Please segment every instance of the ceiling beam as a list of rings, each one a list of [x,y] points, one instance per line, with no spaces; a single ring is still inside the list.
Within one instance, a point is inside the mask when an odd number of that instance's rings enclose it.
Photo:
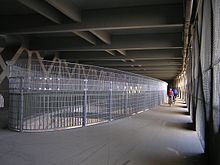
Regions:
[[[163,74],[165,73],[161,74],[154,74],[148,73],[150,74],[142,74],[140,75],[147,76],[154,77],[162,79],[164,78],[171,79],[174,77],[176,77],[176,74]]]
[[[100,31],[96,30],[91,30],[90,32],[93,34],[102,41],[107,44],[111,44],[111,39],[110,34],[109,34],[105,31],[98,30]],[[115,54],[114,50],[104,50],[107,52],[112,55],[116,55]],[[124,50],[115,50],[118,51],[120,54],[125,55],[126,55],[126,51]]]
[[[154,75],[147,74],[145,75],[141,75],[144,76],[151,77],[152,78],[159,79],[164,81],[168,81],[173,80],[176,76],[177,75],[165,76],[167,77]]]
[[[81,22],[81,15],[80,11],[75,5],[72,1],[66,0],[61,0],[63,1],[57,0],[46,0],[46,1],[60,11],[67,16],[73,20],[77,22]],[[93,34],[102,41],[107,44],[110,44],[111,42],[110,36],[107,32],[98,30],[100,31],[91,30],[90,32]],[[89,33],[81,31],[76,31],[75,34],[81,37],[87,41],[95,45],[95,40]],[[125,51],[121,50],[119,50],[117,51],[123,55],[125,55]],[[110,54],[113,55],[113,51],[106,51]]]
[[[72,20],[77,22],[81,22],[81,12],[79,8],[75,6],[75,5],[72,1],[66,0],[61,0],[63,1],[57,0],[46,0],[48,3],[57,9]],[[88,32],[80,31],[71,31],[74,33],[78,36],[85,40],[94,45],[96,44],[96,39],[93,35]]]
[[[161,74],[166,73],[172,73],[176,74],[182,72],[180,71],[172,70],[168,70],[160,71],[162,70],[157,71],[153,70],[155,71],[138,71],[132,70],[134,71],[130,71],[130,72],[142,74],[147,73],[149,74],[150,73],[156,74],[163,73]]]
[[[71,19],[77,22],[81,22],[81,12],[78,7],[76,7],[74,3],[72,1],[68,0],[46,0],[48,3],[57,9],[65,15],[69,17]]]
[[[88,52],[78,51],[79,52],[75,51],[67,52],[69,51],[61,52],[60,51],[61,57],[61,58],[66,59],[73,59],[82,60],[82,61],[86,59],[89,60],[101,60],[112,61],[116,60],[115,61],[123,59],[129,60],[130,59],[138,60],[145,59],[160,59],[162,60],[167,58],[168,59],[182,59],[182,50],[180,49],[174,49],[172,50],[134,50],[126,51],[126,56],[109,56],[107,53],[99,51],[92,51]]]
[[[117,67],[111,66],[111,68],[116,68],[120,70],[132,71],[133,70],[181,70],[181,67],[175,66],[149,66],[151,67],[147,66],[143,67],[145,66],[139,67],[130,67],[132,66],[128,67]]]
[[[17,0],[21,3],[31,9],[42,15],[52,21],[59,24],[62,23],[62,15],[56,10],[52,7],[51,7],[46,3],[44,1],[34,0]]]
[[[117,49],[119,50],[115,50],[120,53],[120,54],[125,56],[126,55],[126,51],[124,50],[123,50]]]
[[[164,73],[144,73],[141,75],[149,75],[154,76],[167,77],[172,77],[178,75],[175,73],[166,73],[168,74]]]
[[[77,60],[78,62],[89,63],[104,63],[108,62],[109,64],[109,62],[114,63],[121,62],[121,61],[126,63],[130,63],[132,65],[136,62],[143,62],[147,63],[152,62],[158,62],[165,61],[176,62],[180,62],[181,64],[182,60],[183,59],[162,59],[164,60],[158,59],[152,59],[154,60],[150,59],[146,59],[134,60],[135,59],[129,60],[122,59],[120,60],[113,60],[115,61],[111,60],[112,61],[106,60],[90,60],[92,61],[88,60],[82,60],[73,59],[73,61],[76,60],[75,61]],[[67,60],[70,61],[72,60]]]
[[[120,49],[127,50],[144,50],[165,49],[182,49],[181,34],[147,34],[143,35],[137,34],[139,35],[128,35],[116,36],[112,36],[112,41],[111,45],[102,44],[94,46],[95,45],[79,45],[77,39],[74,39],[74,37],[62,37],[40,38],[32,38],[30,41],[30,49],[35,50],[40,50],[61,51],[95,51],[116,50]]]
[[[117,56],[113,56],[117,58],[102,58],[104,59],[96,58],[98,59],[93,58],[89,59],[91,58],[73,58],[75,57],[71,58],[70,58],[66,60],[71,60],[86,61],[100,61],[98,62],[107,61],[112,61],[110,62],[119,61],[126,61],[124,62],[128,61],[126,62],[135,61],[153,61],[153,60],[157,61],[160,60],[158,61],[163,60],[177,60],[181,61],[184,59],[181,57],[174,57],[170,56],[158,57],[150,57],[136,58],[136,57],[131,59],[129,58],[121,58]],[[109,54],[113,52],[111,50]],[[111,54],[114,55],[116,54]],[[107,49],[106,51],[108,51]]]
[[[106,31],[96,30],[91,30],[89,31],[102,41],[107,44],[111,44],[111,40],[110,36]]]
[[[84,27],[84,24],[80,26],[79,27],[79,23],[74,23],[55,25],[44,25],[32,27],[24,26],[11,25],[12,28],[8,28],[8,26],[3,26],[6,28],[0,29],[0,34],[10,35],[27,34],[35,34],[54,33],[60,33],[76,31],[91,31],[91,29],[94,30],[111,30],[130,29],[151,29],[158,28],[162,29],[165,28],[165,29],[169,27],[170,28],[183,28],[183,24],[182,23],[174,24],[165,24],[151,25],[147,25],[145,21],[142,26],[134,25],[131,24],[126,26],[120,25],[114,26],[104,27],[100,25],[100,26],[86,27]],[[17,27],[15,28],[12,27]]]
[[[162,71],[181,71],[181,67],[177,68],[168,68],[160,69],[162,68],[155,69],[151,69],[150,67],[146,69],[137,69],[130,67],[130,69],[126,69],[120,68],[119,67],[116,69],[127,71],[135,71],[139,72],[152,71],[159,71],[157,72]]]
[[[142,61],[139,61],[130,63],[118,62],[111,63],[107,62],[109,63],[104,62],[106,63],[94,62],[87,62],[82,64],[87,64],[96,65],[109,67],[112,66],[117,67],[115,66],[122,67],[122,66],[129,67],[133,67],[138,66],[136,67],[150,66],[148,67],[153,66],[182,66],[182,62],[178,62],[162,61],[157,61],[159,62],[155,61],[148,62]]]
[[[60,24],[61,22],[62,16],[54,9],[47,4],[41,1],[33,0],[17,0],[20,2],[39,13],[45,17],[56,23]],[[69,17],[74,21],[80,22],[81,20],[81,15],[80,10],[71,2],[73,1],[65,0],[61,0],[63,1],[57,0],[47,0],[47,2],[63,13],[65,15]],[[78,31],[73,31],[76,35],[82,38],[90,43],[94,45],[96,44],[96,38],[89,33],[88,32]]]
[[[114,50],[106,50],[104,51],[113,56],[115,56],[115,54]]]
[[[176,77],[176,74],[166,74],[168,75],[164,74],[142,74],[143,76],[147,76],[161,79],[172,79]]]
[[[177,75],[166,77],[164,77],[152,75],[142,75],[144,76],[151,77],[157,79],[159,79],[165,81],[172,81],[176,76]]]
[[[182,12],[182,5],[156,5],[154,6],[144,6],[129,8],[100,9],[92,10],[86,10],[82,12],[82,17],[83,23],[78,23],[62,24],[54,26],[44,26],[32,28],[26,28],[26,25],[22,28],[16,28],[12,26],[11,28],[1,29],[0,34],[22,34],[45,33],[65,32],[80,31],[93,31],[100,30],[123,29],[131,29],[152,28],[183,27]],[[49,17],[48,12],[43,12],[49,8],[44,8],[39,5],[39,4],[43,3],[45,5],[42,1],[35,1],[37,7],[31,3],[34,0],[19,0],[33,8],[40,10],[41,13]],[[54,19],[59,23],[62,21]],[[53,18],[51,15],[51,19]]]
[[[149,74],[151,75],[155,75],[163,77],[167,77],[176,75],[176,73],[171,73],[167,72],[168,74],[161,73],[157,72],[153,72],[151,73],[144,73],[142,74],[146,74],[150,75]]]
[[[91,30],[90,32],[103,42],[106,44],[111,44],[111,40],[110,36],[106,31],[96,30]],[[106,50],[104,51],[110,54],[110,55],[115,56],[115,54],[114,50]]]
[[[47,18],[37,13],[32,13],[34,14],[22,15],[0,15],[1,24],[0,28],[2,29],[6,28],[5,29],[12,27],[18,29],[26,27],[32,27],[45,26],[52,25],[55,23],[53,22]]]
[[[148,74],[143,74],[141,75],[147,76],[154,77],[162,79],[164,78],[171,79],[175,77],[176,77],[177,74],[169,74],[171,73],[164,74],[166,73],[158,74],[154,74],[150,73]]]
[[[88,32],[78,31],[73,32],[75,31],[72,32],[74,33],[78,36],[82,38],[90,43],[94,45],[96,45],[96,39],[93,35]]]

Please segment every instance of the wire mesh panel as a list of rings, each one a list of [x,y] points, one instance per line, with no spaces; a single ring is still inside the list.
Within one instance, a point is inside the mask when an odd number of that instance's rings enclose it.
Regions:
[[[213,37],[213,41],[214,55],[214,63],[218,63],[220,60],[220,4],[219,0],[212,0],[213,14],[213,33],[214,33]]]
[[[220,1],[218,0],[212,0],[213,18],[213,76],[214,74],[213,79],[213,112],[212,117],[213,115],[213,124],[215,133],[217,133],[219,131],[220,121],[220,89],[219,85],[220,79]]]
[[[159,105],[165,100],[166,95],[167,83],[160,80],[120,71],[112,69],[98,67],[94,66],[74,64],[61,61],[56,62],[48,61],[42,61],[40,64],[33,60],[31,63],[27,64],[19,60],[14,66],[9,64],[10,72],[9,80],[10,88],[10,111],[9,115],[10,117],[9,124],[10,128],[21,131],[39,131],[63,129],[78,127],[110,121],[115,119],[122,118]]]
[[[218,133],[220,122],[219,104],[220,106],[219,91],[219,67],[220,59],[219,61],[220,53],[219,31],[220,23],[219,18],[220,0],[213,0],[211,1],[201,1],[201,7],[198,8],[198,15],[194,21],[191,29],[192,33],[191,45],[189,46],[193,48],[189,52],[189,61],[187,67],[187,90],[188,104],[193,122],[203,146],[205,148],[205,134],[206,128],[214,128],[214,133]],[[184,90],[185,83],[181,83],[183,84],[179,84],[182,88]],[[182,77],[181,75],[180,81],[184,81],[184,72]]]
[[[209,159],[215,162],[219,162],[219,155],[214,153],[218,153],[219,149],[219,143],[220,109],[220,89],[219,85],[220,79],[220,15],[220,0],[212,0],[210,1],[197,1],[198,9],[197,7],[198,14],[193,21],[191,31],[192,37],[190,41],[190,48],[188,56],[187,73],[186,71],[187,79],[187,95],[188,99],[187,102],[193,122],[194,129],[196,129],[203,147],[208,153]],[[184,73],[177,79],[179,80],[178,84],[181,88],[183,91],[185,84],[180,82],[184,81]],[[208,137],[212,134],[212,138]]]

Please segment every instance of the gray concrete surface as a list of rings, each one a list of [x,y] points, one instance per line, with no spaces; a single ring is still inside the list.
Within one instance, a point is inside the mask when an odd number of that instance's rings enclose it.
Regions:
[[[99,125],[76,129],[52,132],[40,133],[21,133],[10,131],[6,129],[0,129],[0,164],[3,165],[84,165],[191,165],[204,164],[203,151],[196,132],[191,130],[191,121],[186,109],[180,100],[175,106],[171,107],[166,104],[159,107],[136,115],[131,117]]]

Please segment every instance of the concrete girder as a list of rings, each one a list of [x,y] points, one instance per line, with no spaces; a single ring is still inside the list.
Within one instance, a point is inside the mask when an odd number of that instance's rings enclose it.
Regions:
[[[18,28],[8,28],[0,31],[0,34],[23,34],[46,33],[64,32],[81,31],[101,30],[122,29],[138,29],[142,28],[175,27],[183,27],[182,14],[182,9],[181,5],[168,5],[165,7],[162,5],[157,5],[153,6],[144,6],[129,8],[100,9],[96,10],[86,10],[82,12],[82,17],[83,23],[73,23],[56,25],[48,26],[43,26],[31,28],[26,28],[26,26]],[[27,0],[28,4],[34,0]],[[55,20],[56,22],[60,22],[59,20]],[[26,0],[19,0],[24,2]],[[105,19],[108,18],[108,20]],[[41,1],[36,1],[39,2]]]
[[[128,61],[126,62],[135,61],[149,61],[156,60],[154,61],[163,60],[178,60],[182,61],[184,59],[181,57],[174,57],[170,56],[158,57],[149,57],[135,58],[137,57],[130,59],[132,58],[121,58],[117,56],[113,56],[118,58],[105,58],[101,59],[97,58],[98,59],[93,58],[89,59],[91,58],[85,59],[87,58],[76,58],[66,59],[71,62],[72,61],[77,61],[75,60],[84,62],[91,61],[89,62],[94,61],[100,61],[98,62],[107,61],[111,62],[120,61],[126,61],[124,62]]]
[[[145,70],[147,71],[140,71],[132,70],[134,71],[129,71],[131,72],[141,74],[146,74],[144,73],[151,74],[149,73],[156,74],[162,73],[160,74],[167,73],[171,73],[175,74],[176,73],[180,73],[180,71],[172,70],[165,70],[161,71],[163,70],[160,70],[156,71],[158,70],[150,71]]]
[[[91,30],[90,32],[98,38],[103,42],[106,44],[111,44],[111,38],[109,34],[105,31],[97,30]],[[105,52],[109,53],[109,54],[114,56],[115,54],[116,53],[112,50],[105,50]]]
[[[78,36],[82,38],[90,43],[94,45],[96,45],[96,39],[93,35],[88,32],[80,31],[73,31],[73,33],[74,33]]]
[[[162,68],[160,67],[116,67],[117,69],[127,71],[173,71],[171,70],[180,71],[181,69],[181,67],[173,66],[167,66],[163,67]]]
[[[86,52],[80,51],[81,52],[74,51],[70,52],[64,51],[66,52],[60,52],[60,57],[69,61],[78,60],[82,60],[82,61],[86,60],[90,60],[90,61],[94,60],[98,60],[115,61],[123,59],[127,60],[132,59],[136,60],[141,59],[146,59],[144,60],[150,59],[154,60],[159,59],[163,60],[164,59],[182,59],[182,53],[181,49],[174,49],[172,50],[134,50],[126,51],[126,56],[109,56],[107,53],[99,51]]]
[[[107,44],[111,44],[111,38],[109,34],[105,31],[97,30],[91,30],[90,32],[102,41]]]
[[[138,57],[130,58],[121,58],[117,56],[114,56],[118,58],[96,58],[98,59],[92,58],[71,58],[67,60],[70,61],[75,61],[73,60],[82,61],[101,61],[99,62],[104,61],[113,61],[111,62],[118,61],[129,61],[127,62],[134,61],[145,61],[160,60],[181,60],[184,58],[180,57],[167,56],[161,57],[146,57],[136,58]]]
[[[116,66],[120,67],[122,66],[129,67],[133,67],[138,66],[136,67],[149,66],[181,66],[182,64],[182,62],[176,62],[166,61],[162,60],[164,61],[151,61],[147,62],[143,61],[129,62],[130,63],[126,62],[127,63],[121,62],[117,62],[111,63],[107,62],[103,63],[91,62],[84,63],[87,64],[96,65],[109,67],[110,66]]]
[[[112,36],[112,41],[111,45],[102,44],[94,46],[83,44],[84,43],[79,44],[81,40],[77,40],[77,38],[71,37],[61,37],[41,38],[35,38],[31,40],[30,41],[30,49],[33,50],[40,50],[61,51],[95,51],[116,50],[120,49],[127,50],[144,50],[165,49],[182,49],[181,34],[176,33],[178,34],[160,34],[130,35]]]
[[[117,49],[119,50],[115,50],[120,53],[120,54],[125,56],[126,55],[126,51],[124,50],[123,50]]]
[[[62,23],[62,15],[52,7],[51,7],[46,3],[44,1],[32,0],[18,0],[19,2],[33,10],[37,12],[38,13],[39,13],[47,18],[52,21],[59,24]]]
[[[40,1],[32,0],[19,0],[19,1],[28,7],[36,11],[52,21],[59,24],[61,23],[61,20],[60,20],[62,17],[58,12],[48,5]],[[69,17],[74,21],[79,22],[81,21],[81,13],[80,11],[71,1],[67,0],[58,1],[56,0],[47,0],[47,2],[63,13],[65,15]],[[73,31],[76,35],[82,38],[90,43],[94,45],[96,44],[96,38],[89,33],[88,32],[78,31]]]
[[[106,50],[104,51],[113,56],[115,56],[115,54],[114,50]]]
[[[172,79],[173,77],[177,77],[175,76],[179,74],[167,73],[158,73],[152,74],[154,73],[150,73],[148,74],[141,74],[143,75],[153,77],[167,78]]]
[[[65,15],[69,17],[71,19],[77,22],[81,22],[81,12],[79,8],[75,6],[75,5],[72,1],[68,0],[46,0],[48,3],[57,9]]]
[[[13,27],[15,29],[20,29],[30,27],[34,27],[49,26],[54,25],[54,22],[53,22],[47,18],[43,16],[38,13],[34,14],[26,15],[6,15],[4,16],[0,15],[1,24],[0,31],[2,31],[2,29],[8,29]]]
[[[72,1],[66,0],[61,0],[63,1],[57,0],[46,0],[48,3],[57,9],[72,20],[77,22],[81,22],[81,12],[79,8],[75,6],[75,5]],[[94,45],[96,44],[96,38],[89,33],[88,32],[80,31],[73,31],[76,35],[82,38],[90,43]]]

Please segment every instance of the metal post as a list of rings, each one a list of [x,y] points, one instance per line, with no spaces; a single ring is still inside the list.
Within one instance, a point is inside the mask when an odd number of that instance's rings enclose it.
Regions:
[[[24,131],[23,130],[23,113],[24,103],[23,88],[23,78],[20,78],[20,93],[21,97],[20,98],[20,120],[19,118],[20,122],[20,132]]]
[[[82,118],[83,122],[82,120],[82,126],[86,126],[87,114],[88,105],[87,104],[88,100],[87,102],[87,93],[88,87],[87,86],[88,80],[86,79],[84,79],[84,94],[83,98],[84,96],[83,105],[83,114]]]
[[[112,121],[112,80],[110,83],[110,88],[109,91],[110,89],[109,98],[109,121]]]
[[[125,113],[124,111],[126,117],[128,114],[128,83],[126,83],[126,87],[125,92],[126,96],[125,97]]]

